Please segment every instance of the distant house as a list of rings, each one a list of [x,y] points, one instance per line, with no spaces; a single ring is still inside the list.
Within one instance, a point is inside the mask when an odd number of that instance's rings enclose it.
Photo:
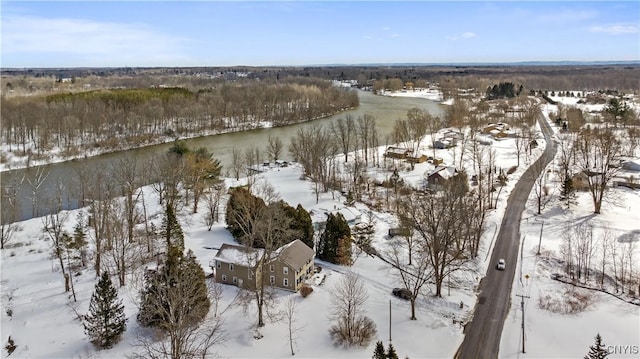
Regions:
[[[482,134],[490,135],[496,139],[500,139],[505,138],[509,136],[510,130],[509,125],[501,122],[499,123],[491,123],[482,129]]]
[[[411,149],[402,148],[396,147],[388,147],[385,152],[384,156],[390,158],[401,159],[405,159],[414,151]]]
[[[457,145],[457,138],[453,137],[444,137],[439,139],[434,142],[434,147],[437,149],[445,149],[449,148],[454,147]]]
[[[427,181],[430,186],[434,186],[441,185],[445,182],[458,174],[458,170],[454,167],[446,166],[437,166],[434,170],[427,174]]]
[[[345,219],[350,226],[355,225],[361,222],[362,218],[362,215],[360,211],[353,207],[345,207],[343,208],[338,210],[337,212],[341,214]]]
[[[489,133],[493,138],[498,139],[502,139],[508,137],[508,134],[505,132],[500,130],[494,129],[495,130],[491,130]]]
[[[413,163],[422,163],[427,161],[428,160],[428,156],[424,155],[420,155],[419,157],[409,156],[406,159],[406,161]]]
[[[389,237],[394,238],[392,237],[399,236],[409,236],[411,232],[410,232],[409,228],[400,227],[397,227],[393,228],[389,228],[388,233]]]
[[[339,209],[328,210],[320,208],[320,209],[311,210],[310,213],[312,220],[314,230],[319,231],[323,230],[325,228],[327,220],[329,213],[333,213],[334,215],[340,213],[348,224],[349,226],[353,226],[358,224],[362,222],[362,213],[354,207],[344,207]]]
[[[258,249],[237,245],[223,244],[211,263],[217,283],[233,285],[250,290],[255,290],[263,276],[268,276],[268,285],[293,292],[298,291],[303,283],[313,272],[313,261],[315,252],[300,240],[296,240],[279,248],[269,255],[264,266],[259,266],[259,261],[265,254],[263,249]]]

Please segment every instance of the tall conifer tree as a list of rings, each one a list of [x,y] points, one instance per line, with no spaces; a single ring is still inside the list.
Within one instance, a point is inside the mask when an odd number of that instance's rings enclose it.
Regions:
[[[116,290],[113,286],[108,273],[104,271],[95,287],[95,290],[90,300],[89,313],[85,316],[84,329],[86,334],[94,345],[99,348],[110,348],[118,342],[122,334],[126,329],[126,323],[127,319],[124,313],[124,307],[121,300],[118,299]]]

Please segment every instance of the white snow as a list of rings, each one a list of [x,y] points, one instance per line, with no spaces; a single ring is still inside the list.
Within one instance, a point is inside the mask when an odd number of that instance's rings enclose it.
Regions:
[[[381,94],[393,97],[407,97],[422,98],[434,101],[442,101],[442,94],[440,90],[433,88],[417,88],[413,89],[404,90],[396,91],[386,91]],[[452,104],[448,102],[444,104]]]

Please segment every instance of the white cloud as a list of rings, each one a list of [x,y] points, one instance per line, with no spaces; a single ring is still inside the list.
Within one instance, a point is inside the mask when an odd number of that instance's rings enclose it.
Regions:
[[[610,25],[608,26],[594,26],[590,28],[591,32],[601,33],[605,33],[614,35],[627,34],[633,34],[638,33],[639,30],[638,27],[630,25]]]
[[[456,41],[460,39],[469,39],[477,37],[477,34],[473,32],[462,32],[464,33],[445,36],[446,39],[452,41]]]
[[[184,62],[188,58],[181,54],[181,46],[190,40],[164,34],[148,25],[95,21],[91,20],[67,18],[49,18],[29,16],[8,16],[3,19],[2,28],[2,52],[6,55],[11,55],[15,58],[32,54],[45,54],[70,55],[77,56],[78,66],[89,66],[100,65],[104,66],[119,65],[135,66],[139,64],[148,64],[152,62],[161,65],[166,62],[179,61]]]

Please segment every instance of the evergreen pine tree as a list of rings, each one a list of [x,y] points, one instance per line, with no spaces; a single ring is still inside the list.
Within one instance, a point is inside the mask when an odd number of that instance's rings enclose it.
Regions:
[[[348,223],[340,213],[335,215],[331,213],[328,216],[325,228],[320,238],[318,258],[332,263],[343,264],[350,264],[351,258],[351,232]]]
[[[399,359],[394,347],[393,346],[390,342],[386,356],[387,359]]]
[[[609,353],[608,352],[605,346],[602,342],[602,339],[599,333],[598,333],[595,338],[595,344],[591,346],[590,347],[589,351],[585,357],[583,358],[588,359],[603,359],[607,357]]]
[[[312,221],[311,217],[309,213],[306,209],[299,204],[296,208],[296,214],[294,224],[296,229],[300,231],[302,236],[301,241],[311,248],[314,249],[314,230]]]
[[[89,312],[85,317],[84,326],[85,334],[89,337],[91,342],[98,348],[110,348],[118,342],[122,334],[126,329],[126,323],[127,319],[124,313],[124,307],[121,300],[118,299],[116,290],[113,286],[108,273],[104,271],[97,284],[91,298],[89,308]]]
[[[386,359],[386,355],[384,346],[382,342],[383,341],[377,341],[376,344],[372,358],[373,359]]]
[[[142,325],[154,327],[166,332],[177,332],[197,324],[207,315],[210,305],[204,272],[190,250],[185,257],[180,248],[172,246],[169,251],[165,265],[156,272],[148,274],[146,280],[146,286],[141,293],[141,302],[138,320]]]
[[[167,204],[165,211],[165,215],[162,222],[161,233],[163,237],[166,241],[167,248],[174,246],[178,247],[182,250],[184,247],[184,237],[183,232],[180,225],[177,220],[173,207]]]

